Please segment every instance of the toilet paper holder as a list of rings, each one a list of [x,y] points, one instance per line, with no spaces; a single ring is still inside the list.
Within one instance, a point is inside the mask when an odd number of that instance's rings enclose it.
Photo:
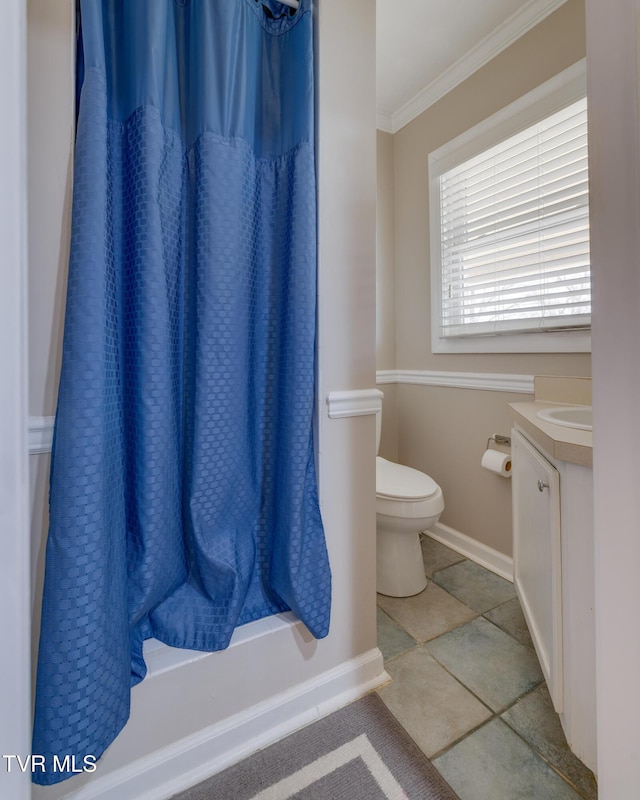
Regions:
[[[494,442],[496,445],[509,446],[510,448],[511,442],[511,438],[512,437],[498,434],[495,434],[488,438],[486,447],[489,448],[490,446],[490,442]]]
[[[512,462],[510,448],[511,440],[509,436],[494,434],[487,439],[487,447],[481,459],[481,467],[504,478],[511,478]],[[505,447],[510,447],[507,451],[500,449],[500,446]],[[499,447],[490,447],[491,442],[495,443]]]

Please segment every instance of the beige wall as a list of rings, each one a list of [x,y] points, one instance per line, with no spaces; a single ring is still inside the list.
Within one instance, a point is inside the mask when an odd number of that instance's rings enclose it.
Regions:
[[[376,366],[378,370],[394,370],[396,366],[396,343],[395,328],[396,324],[395,293],[395,263],[394,206],[395,202],[394,183],[394,142],[392,134],[377,131],[377,204],[376,227]],[[383,408],[384,412],[379,454],[396,461],[398,448],[396,402],[397,386],[393,384],[385,384],[378,387],[384,392]]]
[[[428,154],[585,56],[584,0],[569,0],[550,16],[393,136],[395,276],[395,348],[397,369],[487,373],[590,375],[590,354],[432,354],[430,339],[430,311]],[[397,389],[397,412],[398,460],[428,472],[444,488],[446,508],[440,521],[507,555],[511,554],[510,483],[480,469],[480,457],[489,436],[494,432],[507,433],[510,426],[505,407],[515,398],[507,393],[399,385]],[[383,162],[385,179],[390,157],[385,154],[387,143],[381,136],[383,151],[378,163]],[[387,354],[387,344],[378,342],[378,352]],[[388,209],[391,204],[387,199],[380,210]]]
[[[496,433],[509,435],[511,426],[507,408],[507,403],[525,400],[523,395],[489,391],[428,386],[398,385],[397,405],[398,425],[398,460],[422,470],[433,477],[443,489],[445,509],[440,522],[506,555],[511,555],[511,481],[481,468],[480,463],[489,436]]]
[[[29,414],[33,417],[52,417],[55,413],[61,358],[61,348],[67,275],[71,205],[75,94],[74,59],[74,1],[28,0],[27,9],[28,221],[29,270],[28,277]],[[32,454],[29,459],[30,480],[31,546],[32,557],[31,576],[34,639],[32,655],[35,660],[40,619],[40,600],[44,571],[44,545],[48,521],[48,495],[50,454]],[[35,668],[32,677],[35,682]]]
[[[384,393],[383,403],[383,422],[381,432],[381,438],[379,450],[379,455],[393,461],[398,461],[398,424],[397,403],[398,385],[391,383],[377,386]]]
[[[396,343],[395,326],[396,322],[395,305],[395,261],[394,208],[395,199],[394,188],[394,140],[392,134],[377,131],[377,223],[376,246],[376,362],[378,371],[395,369]]]
[[[71,205],[72,154],[74,131],[74,69],[73,0],[28,0],[28,207],[29,223],[28,236],[30,273],[29,278],[29,413],[36,416],[52,416],[55,411],[60,364],[64,301],[66,286]]]

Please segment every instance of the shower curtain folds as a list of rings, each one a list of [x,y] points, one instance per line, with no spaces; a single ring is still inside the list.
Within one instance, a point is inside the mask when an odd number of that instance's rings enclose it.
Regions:
[[[32,752],[45,756],[46,771],[34,773],[34,781],[47,785],[70,777],[71,770],[53,768],[70,755],[79,766],[87,756],[100,757],[129,718],[130,688],[145,677],[142,642],[152,636],[171,646],[210,651],[226,648],[236,626],[291,609],[318,639],[329,633],[331,578],[318,502],[312,436],[316,293],[316,208],[314,130],[313,41],[311,0],[302,0],[297,12],[274,0],[81,0],[80,92],[75,160],[72,233],[62,366],[51,468],[50,511]]]

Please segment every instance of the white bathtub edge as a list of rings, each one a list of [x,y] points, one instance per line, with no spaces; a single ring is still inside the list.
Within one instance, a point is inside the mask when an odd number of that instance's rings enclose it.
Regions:
[[[390,679],[384,669],[382,655],[377,647],[286,691],[124,767],[95,780],[68,796],[69,800],[165,800],[193,786],[259,750],[283,738],[294,731],[329,714],[384,684]]]

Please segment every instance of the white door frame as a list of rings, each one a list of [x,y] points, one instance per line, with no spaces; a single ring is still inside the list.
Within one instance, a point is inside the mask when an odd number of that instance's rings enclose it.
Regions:
[[[638,796],[640,777],[640,637],[636,623],[640,606],[640,414],[640,220],[640,0],[618,0],[614,3],[586,0],[588,88],[592,282],[593,286],[593,358],[595,585],[597,716],[599,796],[604,800],[625,800]]]
[[[0,29],[0,107],[4,113],[0,128],[0,253],[2,288],[0,295],[0,487],[0,607],[2,615],[3,651],[0,664],[0,756],[29,754],[31,743],[30,651],[31,643],[30,600],[27,420],[27,262],[26,231],[27,209],[26,138],[26,1],[4,4]],[[31,774],[20,772],[16,761],[1,757],[0,762],[0,782],[3,800],[27,800],[31,795]]]

